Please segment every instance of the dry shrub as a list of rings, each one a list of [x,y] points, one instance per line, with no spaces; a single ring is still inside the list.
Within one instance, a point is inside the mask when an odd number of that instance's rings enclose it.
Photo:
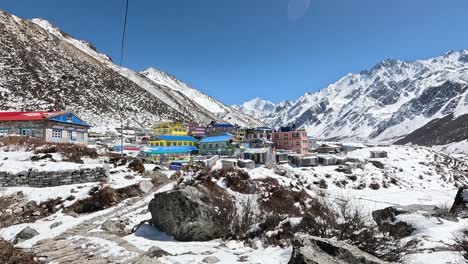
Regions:
[[[462,255],[465,261],[465,263],[468,263],[468,230],[464,230],[462,234],[454,237],[454,243],[453,248]]]
[[[114,189],[108,186],[101,185],[93,189],[89,193],[90,197],[80,200],[76,202],[65,210],[67,212],[74,212],[79,214],[96,212],[116,205],[120,202],[128,198],[139,196],[143,193],[137,185],[132,185],[124,187],[125,188]]]
[[[72,205],[66,209],[66,213],[72,211],[79,214],[96,212],[110,207],[117,203],[117,195],[114,189],[108,186],[102,186],[102,185],[98,188],[92,189],[89,193],[90,197],[80,200],[76,202]]]
[[[259,202],[261,210],[268,213],[273,213],[281,215],[298,216],[302,216],[301,208],[305,207],[304,201],[305,202],[309,196],[304,190],[296,191],[285,187],[280,185],[272,185],[265,191],[261,193],[260,201]]]
[[[227,187],[236,192],[247,194],[254,194],[257,190],[255,184],[251,180],[249,174],[243,170],[235,168],[222,169],[214,170],[213,171],[208,168],[202,163],[196,163],[185,166],[180,173],[176,175],[179,179],[178,184],[183,182],[187,184],[184,180],[183,176],[188,175],[193,176],[194,180],[200,181],[203,185],[212,183],[215,180],[223,179]]]
[[[81,158],[84,157],[97,158],[98,154],[95,149],[80,145],[68,143],[52,143],[41,140],[36,138],[26,137],[12,136],[0,138],[0,147],[6,147],[6,150],[18,150],[33,151],[37,154],[45,154],[58,153],[62,155],[65,161],[80,163],[84,163]]]
[[[133,161],[128,164],[128,168],[129,168],[134,171],[139,173],[143,173],[145,172],[145,168],[141,160],[137,159],[134,159]]]
[[[15,248],[12,243],[2,239],[0,239],[0,263],[5,264],[33,264],[44,263],[41,261],[37,261],[35,260],[36,258],[34,254],[30,253],[18,248]]]
[[[301,232],[305,232],[315,236],[326,238],[334,238],[351,244],[366,252],[388,261],[399,261],[402,255],[400,251],[401,249],[396,239],[380,232],[376,224],[370,220],[363,207],[358,204],[351,202],[351,199],[339,199],[335,206],[323,199],[314,199],[307,215],[303,218],[296,231]]]

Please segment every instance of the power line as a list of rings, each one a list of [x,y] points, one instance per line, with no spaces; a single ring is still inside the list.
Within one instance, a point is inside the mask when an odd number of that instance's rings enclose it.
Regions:
[[[123,62],[124,48],[125,41],[126,29],[128,13],[129,0],[125,0],[125,12],[123,28],[121,43],[120,55],[119,68],[119,72],[120,70]],[[123,110],[121,104],[122,102],[118,102],[119,109],[120,115],[120,126],[121,156],[123,156],[124,145],[123,132]],[[121,93],[121,97],[120,101],[122,101],[123,97]]]

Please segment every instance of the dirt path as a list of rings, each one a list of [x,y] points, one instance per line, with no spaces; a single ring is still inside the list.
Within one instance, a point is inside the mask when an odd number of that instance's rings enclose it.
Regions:
[[[56,237],[40,241],[31,249],[38,255],[45,258],[48,263],[60,263],[75,264],[90,263],[94,264],[109,263],[136,263],[140,264],[153,263],[161,263],[156,260],[147,258],[143,252],[122,238],[118,236],[101,230],[97,230],[101,224],[105,220],[119,217],[147,207],[149,202],[152,198],[154,191],[150,191],[143,196],[127,199],[107,213],[94,217],[81,223],[74,227],[67,230]]]

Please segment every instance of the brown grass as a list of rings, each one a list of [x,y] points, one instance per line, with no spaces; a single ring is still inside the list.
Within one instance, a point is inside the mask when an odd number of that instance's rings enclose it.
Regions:
[[[18,150],[22,149],[28,151],[33,151],[37,154],[43,154],[58,153],[63,156],[64,161],[79,163],[83,163],[82,157],[98,158],[98,154],[95,149],[89,148],[88,147],[74,144],[64,143],[54,143],[46,142],[42,140],[34,138],[26,137],[10,136],[6,137],[0,138],[0,146],[6,147],[7,150]]]
[[[34,264],[43,263],[43,262],[35,260],[35,255],[31,253],[18,248],[16,248],[9,242],[5,240],[0,239],[0,263],[5,264]]]
[[[109,186],[100,185],[99,187],[93,189],[89,192],[90,197],[80,200],[65,209],[65,212],[74,212],[79,214],[90,213],[98,211],[109,208],[116,205],[124,200],[132,197],[141,196],[143,193],[137,185],[132,185],[117,189],[114,189]]]

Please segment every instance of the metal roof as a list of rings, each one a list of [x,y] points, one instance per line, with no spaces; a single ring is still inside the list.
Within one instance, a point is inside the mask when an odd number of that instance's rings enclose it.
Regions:
[[[260,153],[265,153],[271,150],[269,149],[271,148],[248,148],[250,149],[246,149],[243,153],[255,154]]]
[[[24,121],[43,120],[48,119],[55,116],[68,113],[65,111],[55,111],[51,112],[47,111],[30,111],[26,112],[0,112],[0,121]]]
[[[221,142],[225,142],[230,140],[234,138],[234,136],[228,133],[219,136],[207,137],[199,142],[202,143],[208,143]]]
[[[168,135],[158,135],[156,138],[156,140],[160,140],[173,141],[191,141],[198,142],[198,140],[191,136],[186,136]]]
[[[146,147],[141,151],[147,154],[183,154],[198,150],[198,148],[194,146],[172,146],[168,147]]]

